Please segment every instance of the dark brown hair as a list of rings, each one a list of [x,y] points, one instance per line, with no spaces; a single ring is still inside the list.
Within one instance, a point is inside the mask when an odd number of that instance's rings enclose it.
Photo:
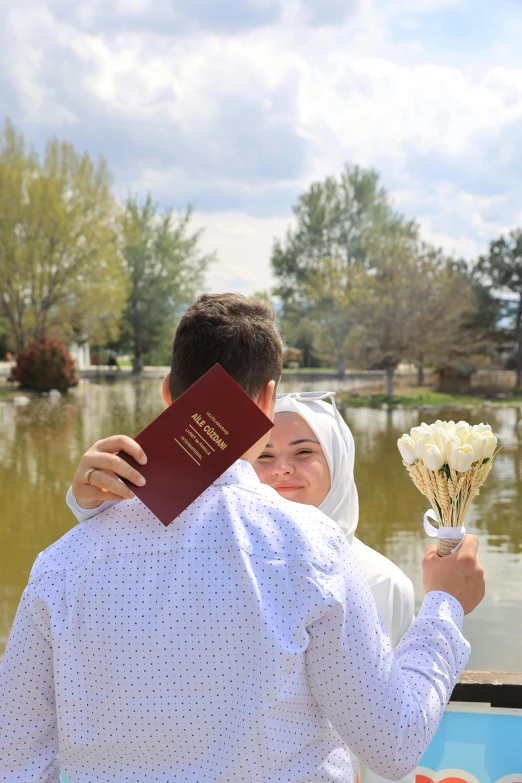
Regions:
[[[274,311],[267,301],[260,299],[250,299],[238,294],[227,293],[223,294],[203,294],[187,310],[182,317],[174,338],[169,389],[172,401],[185,391],[217,362],[223,367],[250,397],[254,397],[270,379],[278,382],[282,371],[282,339],[276,325]]]

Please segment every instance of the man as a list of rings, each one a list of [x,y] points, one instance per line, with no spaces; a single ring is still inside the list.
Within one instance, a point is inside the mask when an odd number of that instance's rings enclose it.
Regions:
[[[72,783],[186,781],[285,783],[353,780],[347,745],[373,770],[389,778],[399,778],[415,767],[439,723],[453,687],[468,658],[469,646],[461,634],[463,614],[477,606],[484,593],[483,573],[477,555],[477,539],[468,536],[458,553],[440,560],[431,546],[424,560],[425,600],[415,622],[394,654],[365,579],[338,527],[314,508],[286,501],[257,479],[251,464],[263,449],[268,436],[254,446],[166,529],[135,497],[74,528],[38,557],[13,625],[0,673],[0,781],[56,783],[61,775]],[[275,386],[281,372],[281,342],[268,304],[230,294],[200,297],[184,314],[174,340],[171,372],[162,388],[168,404],[218,361],[266,414],[273,415]]]

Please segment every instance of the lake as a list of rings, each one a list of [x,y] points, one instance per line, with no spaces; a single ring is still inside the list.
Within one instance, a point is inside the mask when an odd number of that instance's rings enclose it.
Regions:
[[[478,609],[465,620],[465,632],[473,647],[469,669],[522,671],[522,440],[516,427],[522,416],[517,408],[496,408],[442,411],[347,409],[342,411],[353,432],[356,445],[356,478],[360,500],[359,538],[395,561],[413,580],[419,606],[422,599],[421,560],[427,541],[421,521],[429,503],[412,484],[401,462],[395,441],[402,433],[424,420],[430,423],[437,418],[465,419],[473,423],[488,421],[503,447],[495,462],[494,468],[467,517],[467,529],[481,538],[480,554],[486,570],[487,596]],[[65,494],[82,453],[97,439],[116,433],[135,435],[163,409],[159,380],[125,380],[97,384],[85,382],[58,401],[38,397],[22,408],[0,400],[0,656],[4,648],[17,606],[36,555],[76,523],[65,504]]]

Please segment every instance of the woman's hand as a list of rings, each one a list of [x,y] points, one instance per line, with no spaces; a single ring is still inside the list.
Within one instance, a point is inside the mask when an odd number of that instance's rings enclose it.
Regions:
[[[120,481],[119,477],[127,479],[137,486],[143,486],[146,482],[144,477],[121,457],[117,456],[117,452],[123,451],[130,455],[140,464],[146,464],[147,458],[140,445],[128,436],[122,435],[116,435],[96,442],[82,457],[72,483],[72,490],[78,504],[84,508],[94,508],[105,501],[116,501],[133,498],[134,494],[125,484]],[[89,481],[85,478],[85,473],[90,470]]]

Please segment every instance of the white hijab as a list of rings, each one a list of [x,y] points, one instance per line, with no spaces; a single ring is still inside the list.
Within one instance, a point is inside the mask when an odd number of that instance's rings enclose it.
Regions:
[[[331,488],[327,495],[318,508],[329,517],[337,522],[351,543],[358,523],[359,508],[357,491],[354,478],[354,466],[355,448],[353,436],[348,426],[342,418],[335,405],[335,392],[316,393],[312,392],[284,394],[277,399],[275,413],[289,412],[296,413],[304,419],[315,434],[324,452],[330,472]],[[331,400],[331,404],[324,402],[327,398]]]

